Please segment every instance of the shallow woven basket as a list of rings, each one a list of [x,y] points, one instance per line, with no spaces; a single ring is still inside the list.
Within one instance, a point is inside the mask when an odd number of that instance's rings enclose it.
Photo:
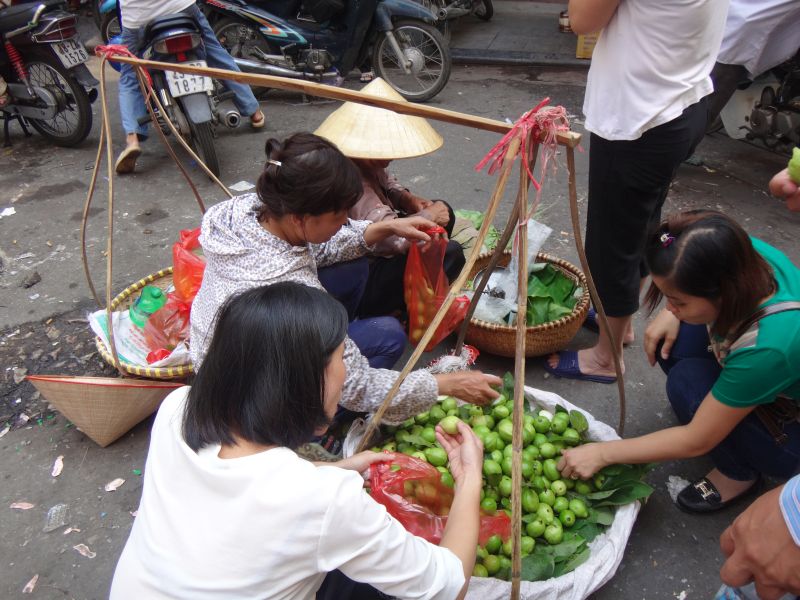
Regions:
[[[585,277],[580,269],[568,262],[540,252],[537,256],[537,261],[550,263],[572,279],[583,289],[583,295],[576,304],[571,314],[565,316],[555,321],[527,328],[526,343],[526,357],[545,355],[563,349],[577,333],[586,317],[590,302],[590,297]],[[505,357],[515,357],[516,327],[496,324],[473,318],[468,325],[465,341],[483,351]],[[474,279],[477,274],[488,266],[492,253],[484,253],[479,256],[470,273],[469,279]],[[507,266],[512,255],[507,251],[500,259],[499,266]]]
[[[154,285],[164,290],[168,289],[172,284],[172,276],[173,268],[170,267],[149,275],[126,288],[111,301],[111,311],[128,309],[138,296],[138,292],[147,285]],[[182,365],[167,367],[142,367],[133,365],[120,361],[121,369],[131,375],[153,379],[169,380],[186,378],[193,373],[193,365],[189,363]],[[98,350],[103,359],[111,365],[115,366],[112,352],[100,338],[96,336],[95,341]]]

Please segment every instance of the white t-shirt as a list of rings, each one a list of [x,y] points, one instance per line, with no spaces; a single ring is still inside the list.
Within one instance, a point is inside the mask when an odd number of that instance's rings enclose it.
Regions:
[[[800,0],[731,0],[724,36],[717,60],[721,63],[744,66],[751,77],[755,77],[790,58],[795,54],[800,46]]]
[[[316,467],[285,448],[276,448],[243,458],[223,459],[218,456],[219,446],[205,448],[195,454],[182,439],[181,422],[188,386],[171,393],[164,401],[153,424],[142,497],[136,520],[115,571],[110,596],[111,600],[212,599],[312,599],[327,572],[338,569],[354,580],[367,582],[388,594],[402,598],[455,599],[464,583],[462,563],[452,552],[410,534],[362,489],[363,480],[357,473],[331,466]]]
[[[133,29],[141,27],[157,17],[182,11],[195,3],[195,0],[119,0],[122,17],[122,25],[127,28]]]
[[[588,78],[583,109],[586,129],[608,140],[636,140],[646,131],[676,118],[688,107],[710,93],[713,89],[709,75],[719,51],[729,0],[621,0],[619,6],[600,36],[594,50]]]

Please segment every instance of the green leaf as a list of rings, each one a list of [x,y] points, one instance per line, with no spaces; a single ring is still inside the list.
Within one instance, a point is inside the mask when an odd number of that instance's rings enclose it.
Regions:
[[[588,422],[584,414],[577,410],[571,410],[569,413],[571,427],[581,434],[588,430]]]
[[[604,490],[587,494],[586,497],[591,500],[602,500],[607,498],[613,495],[616,491],[615,489],[613,490]]]
[[[573,280],[560,273],[554,277],[548,287],[552,298],[560,303],[565,303],[570,302],[574,305],[573,293],[576,284]]]
[[[579,535],[575,535],[570,539],[566,539],[560,543],[549,547],[550,552],[556,560],[561,559],[566,559],[576,552],[586,544],[586,540]]]
[[[455,216],[463,218],[470,221],[475,229],[480,229],[483,223],[485,217],[485,213],[475,210],[470,210],[461,209],[454,211]]]
[[[612,465],[601,470],[600,473],[605,476],[605,480],[601,488],[603,490],[609,490],[616,489],[628,484],[641,481],[646,473],[653,467],[648,464],[637,465],[621,464]]]
[[[580,519],[571,530],[585,539],[588,543],[594,540],[597,536],[601,534],[606,527],[593,523],[586,519]]]
[[[526,315],[528,326],[542,324],[548,322],[548,317],[549,307],[552,299],[548,297],[534,297],[530,296],[528,300],[527,314]]]
[[[535,552],[522,558],[521,575],[521,579],[528,581],[543,581],[549,579],[553,575],[555,568],[555,562],[552,556],[545,553]]]
[[[502,389],[503,393],[507,398],[512,399],[514,396],[514,375],[510,372],[506,372],[503,378],[503,384]]]
[[[586,520],[591,523],[594,523],[602,525],[609,526],[612,524],[615,515],[613,510],[608,507],[593,507],[589,510],[589,514]]]
[[[591,553],[590,549],[587,547],[572,556],[569,560],[559,564],[554,570],[553,576],[557,577],[575,570],[579,566],[585,562],[590,558]]]
[[[639,481],[631,482],[613,491],[612,495],[593,504],[594,507],[623,505],[646,498],[655,490],[646,483]]]
[[[429,448],[436,445],[426,440],[419,435],[408,433],[406,439],[407,443],[411,444],[418,447],[425,447]]]
[[[571,314],[573,308],[559,304],[555,300],[550,302],[548,306],[548,310],[547,317],[548,321],[554,321],[559,319],[566,315]]]

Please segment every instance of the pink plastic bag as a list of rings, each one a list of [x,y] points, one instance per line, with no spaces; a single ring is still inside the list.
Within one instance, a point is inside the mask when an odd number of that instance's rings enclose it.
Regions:
[[[179,241],[173,245],[173,281],[175,288],[175,292],[178,298],[191,304],[201,285],[206,262],[203,256],[194,252],[200,248],[199,240],[200,228],[190,230],[181,230]]]

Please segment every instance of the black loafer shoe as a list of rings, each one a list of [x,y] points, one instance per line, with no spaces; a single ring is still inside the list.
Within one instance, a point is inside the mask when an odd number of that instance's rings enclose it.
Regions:
[[[761,478],[757,479],[748,489],[735,497],[723,502],[718,491],[711,481],[704,477],[684,488],[677,496],[676,503],[681,510],[688,513],[701,514],[719,511],[737,502],[755,494],[761,486]]]

